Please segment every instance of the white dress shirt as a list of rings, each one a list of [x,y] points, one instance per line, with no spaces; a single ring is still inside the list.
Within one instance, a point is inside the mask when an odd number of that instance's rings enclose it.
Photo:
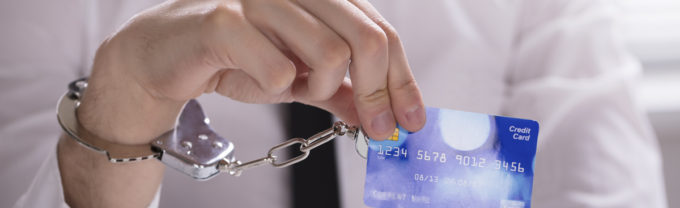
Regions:
[[[533,119],[540,123],[532,205],[537,207],[666,207],[660,156],[656,140],[645,117],[631,96],[631,89],[640,72],[639,64],[625,49],[616,29],[617,7],[607,0],[441,0],[431,1],[382,0],[371,2],[398,31],[403,41],[411,67],[422,91],[425,103],[429,106]],[[8,0],[0,3],[0,96],[0,207],[65,207],[55,151],[60,130],[55,118],[55,102],[65,92],[67,83],[88,73],[95,50],[101,41],[134,14],[159,2],[131,0],[103,1],[81,0],[42,1],[38,0]],[[160,194],[151,206],[172,207],[284,207],[289,204],[288,169],[261,167],[246,172],[239,178],[222,175],[206,182],[199,182],[171,169],[167,169]],[[269,147],[285,140],[279,109],[272,105],[243,104],[211,93],[200,98],[216,130],[236,144],[236,156],[244,160],[261,157]],[[363,207],[363,187],[366,161],[357,156],[350,140],[339,140],[337,148],[342,206],[347,207]]]

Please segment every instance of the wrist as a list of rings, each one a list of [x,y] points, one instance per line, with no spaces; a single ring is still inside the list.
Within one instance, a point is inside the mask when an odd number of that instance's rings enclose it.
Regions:
[[[133,66],[126,66],[127,62],[119,52],[119,47],[107,41],[101,46],[96,55],[88,85],[84,93],[77,111],[77,116],[81,126],[93,134],[102,139],[121,144],[146,144],[164,132],[173,128],[178,114],[184,102],[156,98],[141,86],[129,70],[138,68]]]
[[[57,146],[57,159],[66,203],[73,207],[146,207],[152,200],[162,180],[164,165],[156,160],[145,160],[132,163],[109,163],[106,156],[80,145],[66,134],[62,134]]]

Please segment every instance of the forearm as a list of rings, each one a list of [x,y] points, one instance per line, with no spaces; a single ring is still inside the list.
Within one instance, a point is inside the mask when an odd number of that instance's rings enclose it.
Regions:
[[[94,61],[92,73],[89,79],[88,86],[80,99],[80,103],[76,113],[79,125],[79,136],[94,140],[101,140],[122,145],[136,145],[147,144],[155,138],[174,127],[177,114],[181,110],[183,101],[160,100],[150,95],[133,79],[122,74],[128,73],[123,69],[133,69],[121,57],[119,42],[105,41],[99,49]],[[71,207],[147,207],[153,199],[162,179],[164,167],[162,163],[154,159],[122,163],[111,163],[105,155],[82,146],[66,134],[62,134],[58,146],[58,163],[61,175],[65,200]]]
[[[161,182],[164,166],[157,160],[149,160],[127,163],[110,163],[105,155],[93,151],[84,147],[63,133],[58,144],[58,160],[66,203],[73,207],[147,207],[152,200]]]

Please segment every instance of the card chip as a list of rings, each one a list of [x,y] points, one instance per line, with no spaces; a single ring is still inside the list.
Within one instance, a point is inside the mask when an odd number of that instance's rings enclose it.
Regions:
[[[387,140],[394,141],[398,141],[399,139],[399,128],[395,128],[395,130],[392,136],[387,139]]]
[[[495,207],[504,208],[529,208],[531,204],[534,171],[533,166],[535,158],[539,126],[537,122],[531,120],[436,108],[427,108],[427,122],[418,132],[411,132],[397,125],[397,129],[386,139],[381,141],[369,140],[368,144],[366,173],[364,191],[364,202],[367,206],[379,208],[390,208],[394,207],[409,208]]]

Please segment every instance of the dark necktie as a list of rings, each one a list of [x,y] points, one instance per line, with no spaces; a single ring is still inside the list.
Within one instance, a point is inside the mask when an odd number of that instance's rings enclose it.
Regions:
[[[297,208],[317,207],[332,208],[340,207],[338,181],[336,167],[334,141],[329,142],[312,150],[308,158],[301,162],[292,166],[291,181],[290,185],[293,194],[292,207]],[[284,104],[287,114],[286,119],[288,138],[300,137],[305,139],[315,134],[332,126],[332,115],[325,111],[311,106],[297,103]],[[299,154],[298,150],[294,148],[290,152],[291,156],[295,156]]]

